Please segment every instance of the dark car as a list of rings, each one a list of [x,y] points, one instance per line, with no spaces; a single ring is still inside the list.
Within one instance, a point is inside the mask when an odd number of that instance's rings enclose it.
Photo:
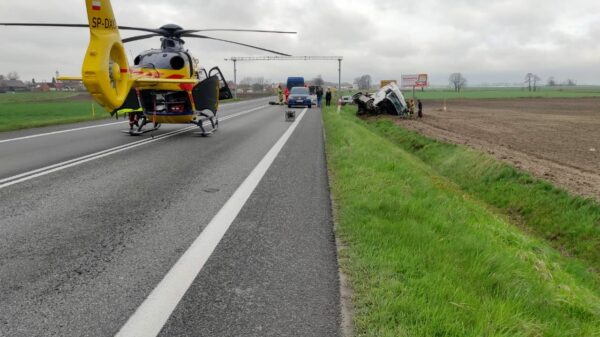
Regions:
[[[288,99],[288,107],[290,108],[293,106],[307,106],[308,108],[312,108],[312,102],[309,93],[309,89],[305,87],[293,87],[290,92]]]

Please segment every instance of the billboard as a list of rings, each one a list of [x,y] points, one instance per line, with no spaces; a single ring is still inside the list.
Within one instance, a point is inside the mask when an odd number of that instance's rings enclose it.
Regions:
[[[408,88],[417,87],[415,88],[427,87],[428,85],[428,75],[426,74],[416,74],[414,75],[402,75],[401,80],[402,87]]]

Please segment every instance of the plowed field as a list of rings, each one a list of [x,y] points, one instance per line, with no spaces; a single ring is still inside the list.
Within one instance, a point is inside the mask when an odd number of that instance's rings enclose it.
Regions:
[[[519,168],[530,172],[536,177],[548,180],[576,194],[594,197],[600,201],[600,98],[558,99],[537,99],[528,99],[448,100],[444,112],[443,101],[424,101],[424,119],[399,119],[397,123],[427,136],[454,143],[463,144],[488,153]]]

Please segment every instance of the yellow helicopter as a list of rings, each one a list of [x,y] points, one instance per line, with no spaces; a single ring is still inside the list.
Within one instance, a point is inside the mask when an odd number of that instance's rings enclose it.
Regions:
[[[199,32],[212,31],[225,31],[293,34],[297,32],[266,30],[225,29],[186,30],[177,25],[169,24],[156,29],[122,26],[117,25],[110,0],[85,0],[89,24],[19,23],[0,23],[7,26],[81,27],[90,28],[90,40],[83,64],[81,77],[58,77],[64,81],[73,80],[82,81],[87,90],[98,103],[110,112],[129,111],[130,129],[125,131],[132,135],[137,135],[158,129],[162,123],[191,123],[199,126],[201,135],[206,136],[218,129],[217,112],[220,100],[232,98],[231,92],[219,68],[215,67],[208,72],[194,69],[194,60],[187,50],[184,50],[182,37],[209,39],[240,45],[285,56],[289,55],[275,51],[242,43],[195,34]],[[141,52],[134,60],[134,65],[130,68],[123,43],[161,36],[161,48]],[[148,32],[148,34],[121,39],[120,30],[132,30]],[[144,126],[152,121],[153,128],[144,130]]]

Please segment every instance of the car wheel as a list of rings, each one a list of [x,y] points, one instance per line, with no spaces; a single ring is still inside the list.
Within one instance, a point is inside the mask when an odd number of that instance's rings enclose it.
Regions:
[[[288,105],[288,108],[292,108],[292,105]]]
[[[310,110],[312,108],[312,104],[309,104],[308,107]]]

